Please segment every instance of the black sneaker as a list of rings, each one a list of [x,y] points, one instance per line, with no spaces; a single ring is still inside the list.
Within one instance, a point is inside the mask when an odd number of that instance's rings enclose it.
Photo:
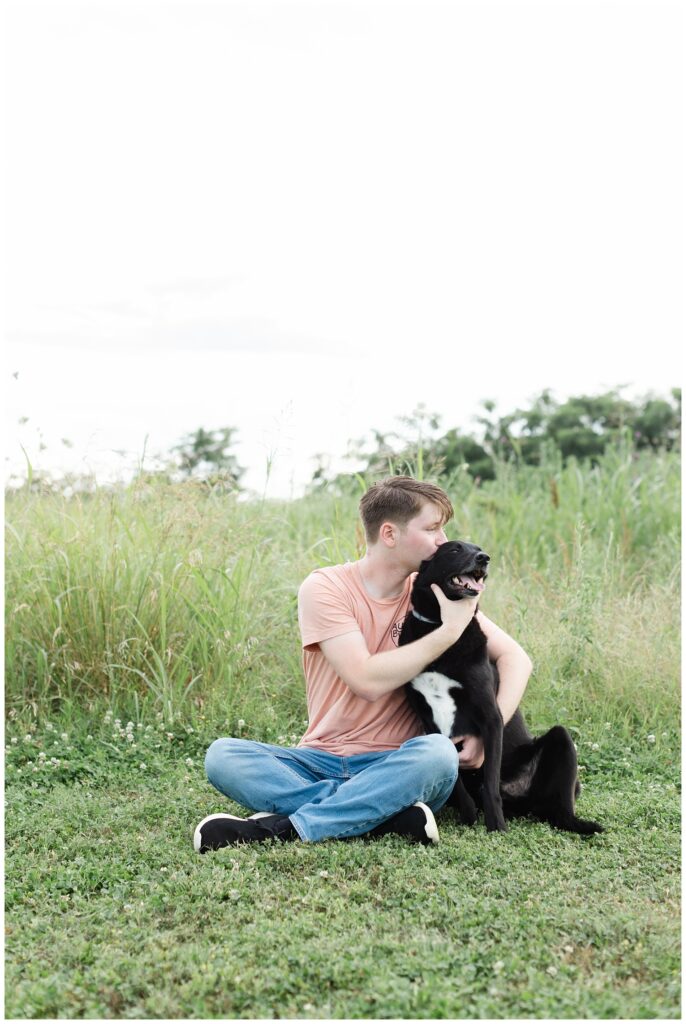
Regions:
[[[370,831],[367,835],[375,837],[391,834],[395,834],[426,845],[439,844],[439,835],[437,825],[433,814],[429,807],[419,801]]]
[[[287,840],[297,839],[298,835],[289,818],[285,816],[274,814],[264,816],[257,820],[240,818],[229,814],[219,814],[208,815],[197,826],[194,833],[193,843],[195,851],[201,854],[227,846],[255,842],[263,842],[270,839]]]

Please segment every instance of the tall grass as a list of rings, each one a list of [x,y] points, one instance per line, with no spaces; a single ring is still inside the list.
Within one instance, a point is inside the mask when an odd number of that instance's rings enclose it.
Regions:
[[[7,706],[11,713],[94,714],[106,706],[128,717],[158,707],[168,714],[217,719],[235,731],[242,719],[254,737],[301,731],[305,713],[297,619],[297,588],[312,568],[359,557],[365,549],[356,514],[360,492],[341,495],[318,493],[294,502],[240,502],[196,484],[170,485],[143,478],[124,489],[68,498],[24,490],[7,497],[6,638]],[[596,466],[564,465],[552,454],[540,468],[499,464],[496,480],[477,487],[464,470],[439,480],[454,501],[456,516],[448,532],[480,543],[492,556],[491,580],[482,604],[484,611],[521,642],[537,665],[526,701],[538,717],[589,714],[648,724],[677,714],[678,614],[679,466],[676,454],[636,453],[624,446],[608,451]]]

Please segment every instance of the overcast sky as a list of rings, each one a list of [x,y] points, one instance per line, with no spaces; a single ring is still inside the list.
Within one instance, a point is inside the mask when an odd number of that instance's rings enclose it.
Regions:
[[[196,427],[235,426],[248,486],[262,491],[267,460],[273,460],[268,495],[296,495],[313,474],[315,453],[327,453],[337,467],[350,439],[393,424],[420,403],[442,415],[442,426],[469,428],[482,399],[493,399],[504,414],[549,386],[560,397],[627,384],[630,396],[681,384],[684,261],[683,206],[684,155],[683,10],[681,3],[647,2],[433,3],[329,2],[172,3],[150,0],[38,4],[24,0],[7,6],[7,251],[6,467],[20,469],[22,444],[37,467],[93,469],[104,479],[147,452],[165,451]]]

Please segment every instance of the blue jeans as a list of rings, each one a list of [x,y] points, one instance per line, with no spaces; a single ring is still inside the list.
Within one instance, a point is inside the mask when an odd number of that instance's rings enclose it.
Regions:
[[[310,842],[331,838],[361,836],[419,800],[435,811],[442,807],[452,792],[458,773],[458,754],[452,741],[439,733],[410,739],[395,750],[342,757],[314,748],[284,748],[270,744],[241,739],[221,738],[212,743],[207,752],[205,766],[209,782],[224,795],[248,808],[289,816],[300,838]]]

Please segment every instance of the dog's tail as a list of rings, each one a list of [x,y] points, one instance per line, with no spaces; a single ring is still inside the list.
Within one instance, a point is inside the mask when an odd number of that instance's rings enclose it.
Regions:
[[[561,810],[558,814],[548,815],[547,819],[551,825],[555,828],[584,835],[588,835],[603,832],[603,826],[596,822],[588,819],[583,819],[578,817],[572,813],[567,813]]]
[[[537,815],[546,820],[555,828],[583,835],[588,835],[605,831],[602,826],[594,821],[577,817],[575,813],[575,802],[580,792],[576,751],[571,735],[563,726],[558,725],[551,728],[546,734],[534,742],[541,751],[532,794]]]

